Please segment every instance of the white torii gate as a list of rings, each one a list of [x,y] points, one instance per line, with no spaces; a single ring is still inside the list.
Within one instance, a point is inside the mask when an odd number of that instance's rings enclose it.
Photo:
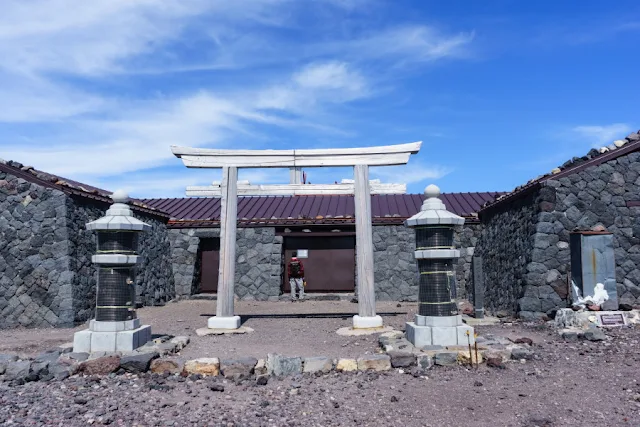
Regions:
[[[221,204],[220,234],[221,243],[216,316],[208,319],[208,328],[235,329],[240,328],[240,317],[234,314],[234,298],[237,218],[238,168],[286,168],[354,166],[354,183],[353,188],[355,205],[357,286],[359,313],[353,317],[353,328],[370,328],[383,327],[382,319],[375,311],[375,300],[371,208],[371,192],[369,178],[369,166],[379,166],[402,165],[407,163],[411,154],[416,154],[421,146],[422,141],[405,144],[360,148],[291,150],[229,150],[196,148],[172,146],[171,150],[176,157],[181,158],[185,166],[191,168],[222,168],[222,181],[220,186]],[[289,184],[295,190],[294,194],[319,194],[315,185]]]

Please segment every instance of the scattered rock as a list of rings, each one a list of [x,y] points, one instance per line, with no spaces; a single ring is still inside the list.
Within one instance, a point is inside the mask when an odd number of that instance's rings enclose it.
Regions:
[[[157,359],[160,355],[156,352],[151,353],[147,353],[138,355],[126,356],[122,357],[120,361],[120,368],[121,368],[128,372],[135,373],[139,373],[148,371],[152,360]]]
[[[183,366],[175,360],[165,359],[156,359],[151,362],[150,369],[152,373],[162,374],[166,372],[172,374],[180,373],[183,369]]]
[[[466,365],[472,364],[474,365],[478,364],[483,363],[483,357],[481,352],[477,352],[477,357],[476,352],[472,350],[470,355],[468,350],[466,351],[459,351],[458,354],[457,359],[461,364]]]
[[[582,331],[577,330],[573,329],[564,329],[559,331],[559,333],[563,340],[572,342],[574,341],[578,341],[579,339],[582,335]]]
[[[359,371],[385,371],[390,370],[392,365],[390,356],[386,355],[379,354],[377,355],[366,355],[361,357],[357,359],[357,366]]]
[[[185,363],[184,367],[184,371],[188,374],[198,374],[208,376],[215,376],[219,375],[220,369],[220,363],[218,358],[200,358],[198,359],[190,360]]]
[[[505,369],[505,366],[501,357],[488,357],[486,363],[488,367],[490,367],[494,368]]]
[[[348,372],[357,371],[358,367],[357,361],[354,359],[339,359],[336,365],[336,370],[342,372]]]
[[[254,373],[254,369],[258,361],[257,359],[253,358],[239,358],[241,359],[223,360],[220,363],[220,370],[222,375],[226,378],[232,378],[247,379],[252,377]]]
[[[509,314],[510,313],[505,310],[498,310],[495,314],[496,317],[499,318],[506,318],[510,316]]]
[[[633,308],[634,307],[630,304],[624,303],[620,303],[619,306],[619,310],[624,311],[631,311]]]
[[[266,362],[265,359],[258,359],[257,363],[254,369],[255,376],[256,375],[260,375],[267,374]]]
[[[333,367],[333,363],[332,359],[325,357],[309,357],[304,359],[303,364],[303,373],[315,373],[319,372],[323,373],[327,373],[331,371]]]
[[[181,350],[189,344],[190,340],[191,339],[187,336],[177,336],[173,338],[169,341],[169,342],[175,346],[175,351],[179,351]]]
[[[87,361],[89,357],[89,353],[81,352],[70,352],[65,354],[61,357],[67,357],[65,358],[73,359],[79,362]]]
[[[289,357],[277,354],[270,353],[267,358],[266,365],[268,374],[278,376],[284,376],[300,374],[302,371],[302,359],[299,357]]]
[[[511,354],[511,358],[515,360],[521,360],[523,359],[528,360],[532,360],[534,355],[534,352],[528,349],[519,347],[515,347],[514,349],[513,347]]]
[[[527,337],[522,337],[513,341],[514,343],[519,344],[526,344],[530,346],[534,345],[533,344],[533,340]]]
[[[265,374],[261,374],[256,377],[256,384],[259,385],[267,385],[267,384],[269,380],[269,376]]]
[[[18,360],[18,357],[14,355],[4,355],[0,354],[0,375],[4,374],[7,366],[10,363]]]
[[[387,353],[390,358],[392,367],[397,368],[414,366],[416,363],[416,358],[414,354],[409,352],[399,351],[394,350]]]
[[[448,366],[457,365],[458,353],[456,352],[440,352],[436,354],[434,360],[435,365],[444,366]]]
[[[208,386],[211,391],[220,392],[224,392],[225,389],[223,385],[221,384],[212,384]]]
[[[31,361],[27,360],[23,361],[19,360],[16,360],[8,363],[5,370],[4,377],[5,381],[15,381],[21,383],[25,382],[28,378],[30,373]]]
[[[416,356],[417,367],[423,372],[433,367],[434,363],[434,359],[431,355],[425,354],[420,354]]]
[[[475,313],[474,307],[470,302],[466,300],[461,300],[463,301],[458,302],[458,308],[460,313],[463,314],[467,315],[471,315]]]
[[[399,399],[394,395],[395,396],[391,396],[390,401],[396,403],[394,402],[398,402]]]
[[[88,360],[81,363],[79,367],[78,372],[83,373],[87,375],[105,375],[114,372],[119,368],[120,364],[120,356],[114,355],[110,355]]]
[[[477,381],[474,381],[474,386],[479,387],[483,386],[483,383],[479,381],[475,380]]]
[[[591,328],[584,332],[584,339],[591,341],[603,341],[606,339],[606,335],[601,329],[595,328]]]

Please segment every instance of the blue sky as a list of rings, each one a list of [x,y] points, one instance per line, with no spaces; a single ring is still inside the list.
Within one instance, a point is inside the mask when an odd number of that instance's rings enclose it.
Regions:
[[[170,153],[169,145],[227,148],[298,148],[355,147],[423,141],[422,150],[405,166],[373,169],[371,175],[385,182],[406,182],[410,192],[419,192],[430,183],[436,183],[445,191],[507,191],[595,147],[606,145],[640,128],[640,4],[635,1],[504,1],[262,0],[249,1],[109,0],[2,0],[0,32],[0,157],[111,190],[124,187],[137,197],[182,196],[187,185],[205,185],[220,178],[218,170],[189,170]],[[240,178],[256,183],[287,183],[288,170],[279,169],[240,170]],[[307,169],[311,183],[330,183],[352,177],[351,169]]]

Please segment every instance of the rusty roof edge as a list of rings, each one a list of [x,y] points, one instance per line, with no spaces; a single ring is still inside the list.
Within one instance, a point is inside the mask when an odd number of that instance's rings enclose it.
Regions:
[[[41,173],[50,177],[52,181],[44,180],[30,171],[42,172],[30,167],[24,169],[8,164],[9,162],[0,161],[0,171],[10,174],[46,188],[58,190],[68,195],[74,195],[103,202],[108,204],[112,204],[113,200],[106,196],[100,194],[87,191],[67,185],[63,185],[58,182],[65,180],[61,178],[44,172]],[[170,220],[170,215],[155,208],[149,207],[145,205],[141,205],[136,199],[131,199],[130,205],[133,209],[139,211],[155,216],[161,217],[166,220]]]

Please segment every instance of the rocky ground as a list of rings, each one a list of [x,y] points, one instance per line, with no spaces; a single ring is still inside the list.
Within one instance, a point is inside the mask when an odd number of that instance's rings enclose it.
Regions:
[[[640,326],[608,329],[604,341],[564,340],[548,325],[505,322],[500,325],[477,327],[479,334],[532,339],[534,356],[531,360],[507,362],[503,368],[493,368],[483,364],[477,369],[466,366],[436,366],[421,374],[410,369],[381,372],[331,373],[318,376],[301,375],[279,379],[271,376],[266,385],[259,385],[254,378],[237,382],[218,377],[141,374],[111,374],[105,377],[75,375],[62,381],[30,382],[20,386],[0,381],[0,425],[28,426],[33,425],[78,426],[90,425],[151,426],[462,426],[640,426]],[[278,332],[268,339],[269,330],[258,330],[250,335],[225,337],[225,344],[244,349],[249,347],[261,358],[276,348],[278,353],[292,355],[355,356],[375,352],[375,336],[359,341],[363,337],[339,337],[334,331],[346,322],[340,317],[296,317],[271,318],[270,327],[278,326]],[[24,331],[13,347],[21,353],[45,350],[36,342],[42,331]],[[189,354],[190,358],[208,356],[242,355],[224,350],[202,337],[191,337],[200,344],[199,350],[216,349],[216,354]],[[399,327],[412,310],[394,305],[386,308],[405,312],[386,317],[384,322]],[[203,319],[190,303],[173,315]],[[66,343],[72,330],[66,330],[66,336],[47,336],[49,348],[56,339]],[[279,341],[284,338],[310,344],[311,349],[296,353],[302,344]],[[175,318],[162,320],[154,314],[154,324],[182,323]],[[313,324],[331,328],[331,335],[326,331],[314,332]],[[310,310],[312,305],[299,304],[297,310]],[[318,337],[327,335],[324,351]],[[5,337],[2,352],[6,353],[10,344]],[[175,334],[189,332],[178,326]],[[300,333],[303,328],[310,328],[306,335]],[[154,309],[144,309],[147,316]]]

